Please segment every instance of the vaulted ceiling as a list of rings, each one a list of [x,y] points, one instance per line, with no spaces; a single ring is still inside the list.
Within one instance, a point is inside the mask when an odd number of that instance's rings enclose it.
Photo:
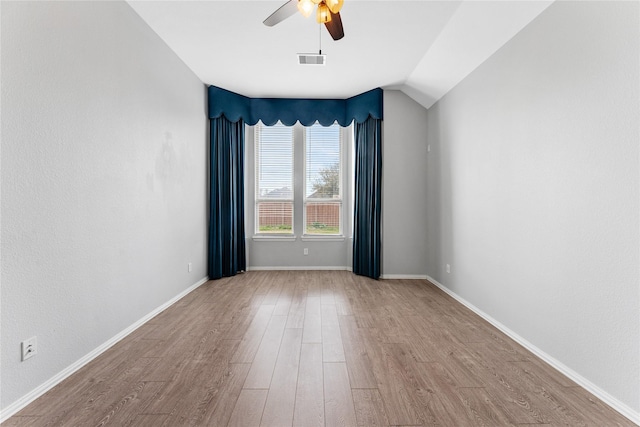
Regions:
[[[421,0],[407,1],[345,0],[341,15],[346,37],[335,42],[313,17],[305,18],[298,13],[273,27],[263,26],[262,21],[287,0],[242,1],[214,1],[128,1],[130,5],[204,83],[219,86],[248,96],[267,97],[346,98],[376,87],[401,90],[427,108],[451,89],[543,11],[552,1],[468,1],[455,0],[439,1]],[[320,46],[328,61],[324,66],[298,65],[296,53],[318,53]]]

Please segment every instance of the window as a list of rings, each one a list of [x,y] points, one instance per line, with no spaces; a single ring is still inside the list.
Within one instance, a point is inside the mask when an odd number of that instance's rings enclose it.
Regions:
[[[268,127],[259,122],[255,127],[255,221],[257,234],[289,234],[299,233],[310,236],[343,236],[343,186],[345,162],[344,156],[343,129],[336,123],[331,126],[325,127],[317,123],[309,127],[298,125],[289,128],[280,123]]]
[[[342,143],[339,126],[335,124],[329,128],[316,124],[305,129],[305,156],[304,167],[305,171],[304,228],[304,234],[341,234],[342,190]]]
[[[293,129],[279,123],[274,126],[256,126],[256,198],[256,231],[260,233],[293,234],[294,159]]]

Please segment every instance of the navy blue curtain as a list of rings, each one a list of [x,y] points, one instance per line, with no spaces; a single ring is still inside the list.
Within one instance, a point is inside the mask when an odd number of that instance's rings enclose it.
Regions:
[[[269,127],[279,121],[287,126],[291,126],[298,122],[306,126],[310,126],[317,121],[324,126],[328,126],[337,121],[341,126],[346,127],[353,121],[357,123],[364,123],[370,116],[382,120],[383,108],[383,92],[380,87],[347,99],[308,99],[286,98],[251,98],[214,86],[208,86],[208,100],[209,118],[216,118],[223,115],[231,121],[243,120],[247,125],[255,125],[259,120]]]
[[[246,269],[245,235],[244,216],[244,124],[243,120],[239,120],[234,123],[228,120],[223,116],[210,120],[210,215],[208,265],[209,277],[213,279],[231,276]]]
[[[336,121],[343,127],[355,121],[356,129],[356,175],[353,272],[378,279],[380,272],[381,161],[381,125],[383,110],[383,91],[378,88],[347,99],[303,99],[251,98],[210,85],[208,91],[209,118],[211,123],[210,207],[209,254],[209,276],[214,279],[233,275],[246,269],[244,222],[244,189],[243,185],[244,137],[244,124],[253,125],[260,121],[267,125],[275,124],[278,120],[289,126],[298,121],[307,127],[317,121],[326,126]]]
[[[381,251],[381,201],[382,165],[381,120],[370,117],[363,123],[355,123],[355,191],[354,214],[353,273],[377,279],[380,277]]]

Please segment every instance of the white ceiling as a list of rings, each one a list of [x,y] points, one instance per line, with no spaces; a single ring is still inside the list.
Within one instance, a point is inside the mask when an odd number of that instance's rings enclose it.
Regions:
[[[128,1],[130,5],[204,83],[214,85],[252,97],[346,98],[377,87],[399,89],[428,108],[504,44],[546,8],[554,0],[516,1],[422,0],[406,1],[346,0],[341,13],[345,36],[342,40],[333,41],[325,29],[319,26],[312,17],[307,19],[298,13],[273,27],[267,27],[261,22],[287,0],[229,1]],[[297,63],[297,53],[318,53],[320,42],[327,57],[327,66],[302,66]]]

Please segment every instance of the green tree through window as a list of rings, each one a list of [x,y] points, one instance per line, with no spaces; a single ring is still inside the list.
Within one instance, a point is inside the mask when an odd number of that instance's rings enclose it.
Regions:
[[[322,169],[318,172],[319,177],[316,177],[315,181],[312,186],[313,194],[309,198],[333,198],[340,195],[340,167],[339,163],[335,163],[330,166]]]

